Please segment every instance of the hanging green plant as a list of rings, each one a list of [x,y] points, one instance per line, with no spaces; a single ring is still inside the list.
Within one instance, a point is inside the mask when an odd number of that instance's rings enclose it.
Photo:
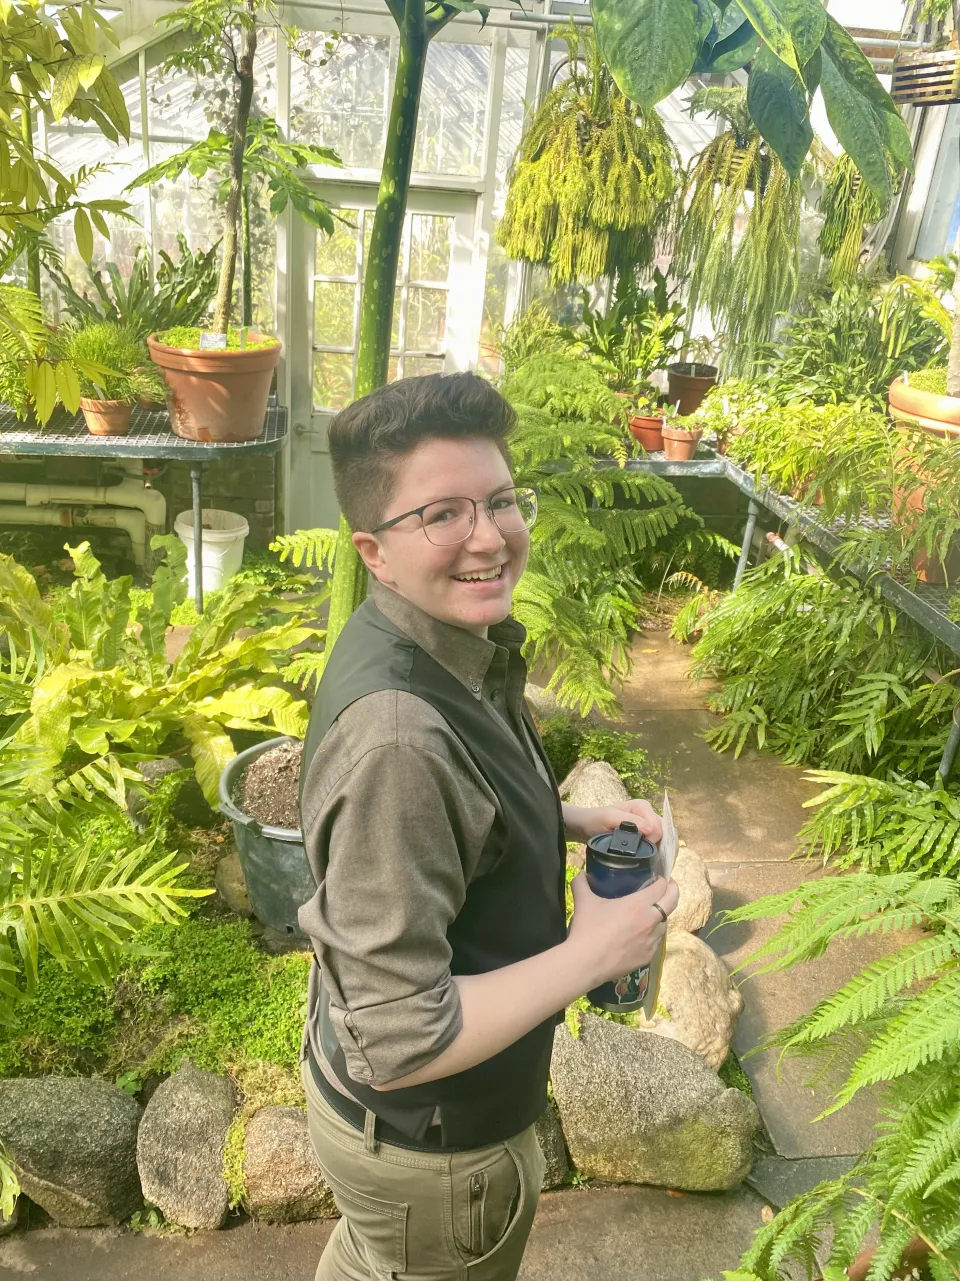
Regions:
[[[760,136],[749,115],[745,88],[711,87],[697,91],[690,101],[690,114],[704,113],[722,119],[730,126],[707,144],[688,171],[677,231],[673,274],[688,280],[688,317],[692,320],[699,307],[707,309],[716,327],[726,331],[729,341],[728,372],[739,376],[753,372],[761,346],[770,340],[777,314],[788,309],[796,294],[799,278],[799,241],[802,189]]]
[[[851,158],[845,153],[839,157],[834,165],[819,204],[819,209],[825,220],[817,242],[823,255],[831,260],[829,278],[832,289],[853,282],[858,273],[865,227],[877,222],[882,216],[882,209],[876,198],[863,181]]]
[[[597,50],[591,30],[572,27],[556,32],[567,41],[570,75],[551,89],[529,125],[514,164],[504,215],[497,236],[510,257],[549,267],[553,284],[593,280],[649,267],[672,220],[678,156],[655,109],[642,114],[619,90]]]

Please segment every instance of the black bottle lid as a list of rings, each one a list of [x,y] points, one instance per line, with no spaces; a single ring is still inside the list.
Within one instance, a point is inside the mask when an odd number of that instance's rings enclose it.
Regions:
[[[599,862],[611,868],[636,868],[645,863],[649,864],[655,854],[654,846],[641,835],[636,824],[629,821],[623,821],[615,831],[602,833],[595,836],[588,842],[588,849]]]

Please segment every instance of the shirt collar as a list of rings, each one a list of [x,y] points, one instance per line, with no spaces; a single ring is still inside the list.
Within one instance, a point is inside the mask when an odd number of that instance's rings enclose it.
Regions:
[[[388,620],[428,654],[480,700],[485,677],[499,646],[508,651],[508,662],[517,658],[527,635],[523,626],[510,616],[501,623],[490,627],[487,639],[437,619],[403,596],[373,578],[369,594],[374,604]]]

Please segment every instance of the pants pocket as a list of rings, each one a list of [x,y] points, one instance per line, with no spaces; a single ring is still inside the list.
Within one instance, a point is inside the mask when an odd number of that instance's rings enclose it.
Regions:
[[[484,1154],[483,1162],[454,1175],[453,1202],[454,1236],[459,1250],[466,1262],[474,1261],[490,1253],[507,1234],[517,1213],[522,1191],[521,1171],[509,1148],[505,1145]]]
[[[404,1272],[407,1265],[406,1236],[408,1204],[376,1198],[348,1186],[321,1166],[339,1211],[373,1256],[381,1263],[387,1272]]]

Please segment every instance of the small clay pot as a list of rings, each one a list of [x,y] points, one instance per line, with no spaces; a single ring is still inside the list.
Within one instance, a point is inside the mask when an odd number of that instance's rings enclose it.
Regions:
[[[663,442],[663,447],[666,459],[672,461],[688,461],[693,459],[696,453],[697,447],[703,433],[701,427],[690,430],[664,426],[662,430]]]
[[[709,390],[717,383],[718,369],[712,365],[686,362],[678,362],[667,366],[668,382],[668,394],[671,404],[679,403],[677,412],[684,417],[697,411]]]
[[[659,415],[633,415],[629,420],[629,429],[634,438],[639,441],[648,452],[659,451],[663,449],[663,417]]]
[[[83,412],[87,428],[90,434],[101,436],[119,436],[128,434],[133,406],[132,402],[123,400],[101,400],[81,398],[80,405]]]

